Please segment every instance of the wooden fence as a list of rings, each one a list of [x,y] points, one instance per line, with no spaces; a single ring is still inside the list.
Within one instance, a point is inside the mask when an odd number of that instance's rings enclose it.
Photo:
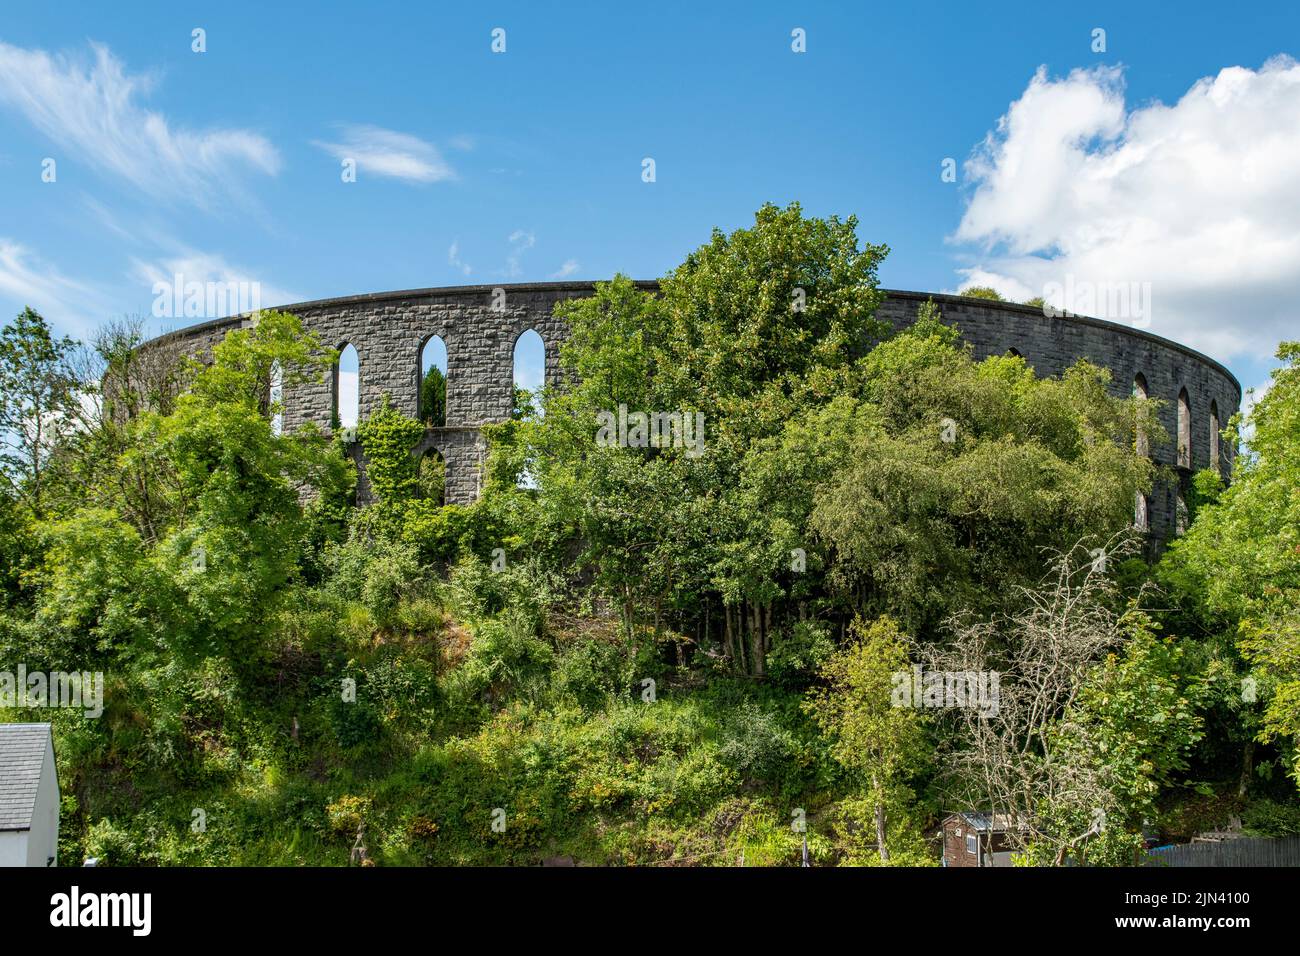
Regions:
[[[1300,837],[1281,838],[1240,838],[1214,842],[1184,844],[1148,851],[1144,865],[1153,866],[1188,867],[1196,866],[1215,867],[1300,867]]]

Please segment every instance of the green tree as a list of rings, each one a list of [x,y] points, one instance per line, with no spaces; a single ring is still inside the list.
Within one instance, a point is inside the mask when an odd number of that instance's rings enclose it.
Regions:
[[[1042,570],[1041,550],[1093,534],[1104,538],[1130,523],[1133,495],[1151,485],[1152,465],[1133,448],[1136,428],[1157,439],[1160,431],[1149,407],[1111,395],[1107,372],[1083,362],[1057,380],[1040,381],[1018,356],[975,361],[930,303],[909,330],[895,336],[877,319],[876,268],[886,248],[858,243],[855,221],[805,219],[798,208],[765,206],[751,228],[714,236],[663,281],[659,298],[620,278],[558,309],[573,331],[560,357],[572,377],[546,395],[546,415],[522,424],[520,466],[527,463],[541,490],[539,532],[552,550],[567,537],[631,625],[639,620],[659,630],[667,619],[753,676],[761,676],[783,635],[810,612],[847,620],[890,614],[915,634],[924,634],[954,609],[1004,600],[1009,581],[1032,582]],[[691,451],[671,441],[602,441],[601,423],[641,411],[703,417],[703,443]]]
[[[271,428],[270,369],[278,363],[288,384],[323,375],[332,358],[292,315],[262,313],[255,328],[235,330],[214,347],[210,364],[192,363],[188,385],[167,415],[148,408],[129,422],[126,446],[117,460],[128,473],[146,466],[155,479],[157,505],[139,525],[130,509],[83,508],[48,529],[49,553],[41,574],[38,616],[53,626],[101,628],[118,621],[146,622],[113,632],[117,635],[145,630],[174,653],[188,657],[220,655],[243,667],[266,651],[265,641],[296,572],[307,528],[302,497],[333,493],[348,480],[349,465],[313,425],[279,435]]]
[[[33,557],[30,550],[30,542],[33,535],[28,512],[8,489],[0,493],[0,609],[18,604],[21,589],[20,584],[22,572],[27,569]]]
[[[1276,352],[1282,365],[1272,373],[1271,386],[1251,410],[1249,447],[1236,459],[1231,485],[1200,506],[1189,531],[1172,545],[1159,570],[1165,583],[1210,622],[1210,628],[1223,627],[1235,634],[1242,655],[1254,668],[1252,694],[1265,702],[1261,739],[1284,742],[1289,749],[1292,774],[1300,785],[1300,608],[1300,470],[1300,342],[1284,342]],[[1237,415],[1226,430],[1227,441],[1236,442],[1245,424]],[[1213,475],[1202,486],[1215,484]]]
[[[43,477],[50,455],[61,439],[77,426],[81,384],[70,362],[76,345],[70,338],[54,338],[44,318],[28,307],[0,331],[0,470],[11,490],[39,516],[43,513]]]
[[[853,625],[854,642],[838,652],[821,667],[820,675],[825,684],[811,692],[805,706],[830,742],[833,758],[866,784],[865,796],[872,807],[878,854],[882,864],[890,861],[888,830],[890,809],[900,811],[910,803],[913,796],[910,782],[929,757],[921,711],[893,699],[899,674],[909,682],[912,678],[908,644],[894,622],[885,617],[868,624],[859,619]]]
[[[1203,677],[1189,673],[1186,647],[1170,638],[1158,640],[1144,615],[1132,613],[1127,622],[1130,637],[1127,644],[1092,669],[1074,705],[1052,730],[1059,738],[1057,755],[1063,764],[1085,767],[1096,788],[1061,787],[1043,807],[1044,817],[1053,833],[1075,834],[1074,841],[1049,845],[1058,866],[1070,855],[1094,865],[1135,865],[1142,846],[1143,825],[1156,817],[1156,799],[1188,766],[1187,755],[1203,735],[1204,720],[1199,712],[1206,690]]]
[[[428,427],[444,427],[446,423],[446,378],[437,366],[432,366],[424,373],[420,387],[420,398],[421,420]]]
[[[577,377],[546,398],[545,416],[527,425],[525,434],[549,529],[566,528],[585,545],[580,561],[594,567],[598,586],[615,597],[627,620],[651,618],[658,628],[669,613],[688,619],[703,641],[713,641],[715,620],[724,654],[749,672],[761,675],[773,640],[772,607],[784,588],[772,578],[773,545],[747,539],[748,503],[739,488],[743,462],[752,443],[777,432],[798,409],[830,400],[849,377],[854,361],[886,327],[873,317],[877,306],[876,270],[887,249],[858,243],[855,220],[805,218],[796,203],[782,210],[769,204],[758,211],[753,227],[715,235],[662,281],[660,297],[643,292],[625,279],[598,285],[595,296],[558,307],[573,333],[561,352],[561,363]],[[601,418],[621,411],[671,414],[703,427],[692,448],[673,440],[597,444]]]
[[[989,611],[1042,574],[1044,548],[1066,549],[1083,536],[1105,540],[1131,523],[1133,496],[1151,485],[1153,466],[1135,452],[1132,438],[1137,421],[1154,437],[1159,429],[1150,411],[1135,401],[1110,395],[1108,372],[1081,362],[1058,379],[1038,379],[1021,358],[996,356],[976,363],[930,305],[911,328],[875,347],[859,364],[857,386],[828,407],[791,418],[777,439],[756,445],[750,457],[755,492],[748,510],[777,534],[791,527],[822,551],[829,585],[860,615],[890,614],[915,634],[931,633],[946,616],[961,609]]]
[[[965,297],[975,298],[979,298],[998,302],[1005,301],[1002,295],[991,287],[974,285],[961,289],[958,294]]]

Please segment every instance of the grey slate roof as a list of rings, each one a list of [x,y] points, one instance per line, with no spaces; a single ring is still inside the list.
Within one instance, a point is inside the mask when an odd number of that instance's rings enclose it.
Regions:
[[[1023,826],[1017,827],[1015,818],[1010,815],[1001,813],[993,814],[963,811],[956,811],[954,815],[963,818],[966,822],[969,828],[981,833],[1002,833],[1018,829],[1023,830]]]
[[[0,831],[27,830],[31,828],[40,777],[52,727],[49,723],[7,724],[0,723]]]

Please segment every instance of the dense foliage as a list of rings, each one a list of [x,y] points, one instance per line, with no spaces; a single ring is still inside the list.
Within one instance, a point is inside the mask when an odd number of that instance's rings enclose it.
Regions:
[[[441,459],[415,455],[429,428],[445,424],[445,378],[425,375],[418,422],[383,399],[346,444],[308,427],[279,434],[273,376],[287,388],[328,374],[336,357],[289,315],[265,313],[198,361],[167,361],[129,321],[107,327],[88,347],[57,339],[30,309],[1,331],[0,671],[103,671],[104,714],[17,707],[2,719],[54,721],[64,796],[62,862],[316,864],[522,863],[563,856],[590,863],[793,865],[806,849],[814,864],[935,864],[939,814],[956,806],[1013,813],[1026,823],[1018,850],[1024,863],[1133,863],[1146,829],[1176,839],[1236,815],[1257,833],[1300,831],[1292,781],[1300,722],[1296,598],[1300,582],[1299,345],[1283,345],[1274,385],[1252,412],[1250,447],[1227,486],[1198,475],[1192,529],[1156,564],[1139,558],[1130,528],[1134,497],[1164,480],[1137,445],[1162,439],[1152,403],[1119,393],[1104,370],[1081,362],[1056,379],[1041,379],[1016,355],[976,361],[934,304],[897,332],[877,320],[876,271],[887,249],[859,242],[855,220],[809,218],[797,206],[761,208],[752,227],[710,237],[649,295],[621,276],[558,308],[573,334],[560,351],[564,374],[535,397],[519,390],[512,419],[484,430],[489,449],[474,505],[444,505]],[[937,709],[895,696],[919,669],[1002,675],[1000,709]],[[356,453],[364,453],[369,505],[355,507]]]

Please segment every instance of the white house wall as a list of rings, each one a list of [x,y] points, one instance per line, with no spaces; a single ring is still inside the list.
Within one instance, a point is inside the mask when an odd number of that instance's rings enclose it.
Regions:
[[[60,798],[52,740],[47,743],[37,794],[36,807],[28,840],[26,866],[43,867],[57,864]],[[51,857],[55,858],[55,864],[48,863]]]
[[[9,831],[0,833],[0,867],[15,867],[26,866],[28,861],[28,848],[27,831]]]

